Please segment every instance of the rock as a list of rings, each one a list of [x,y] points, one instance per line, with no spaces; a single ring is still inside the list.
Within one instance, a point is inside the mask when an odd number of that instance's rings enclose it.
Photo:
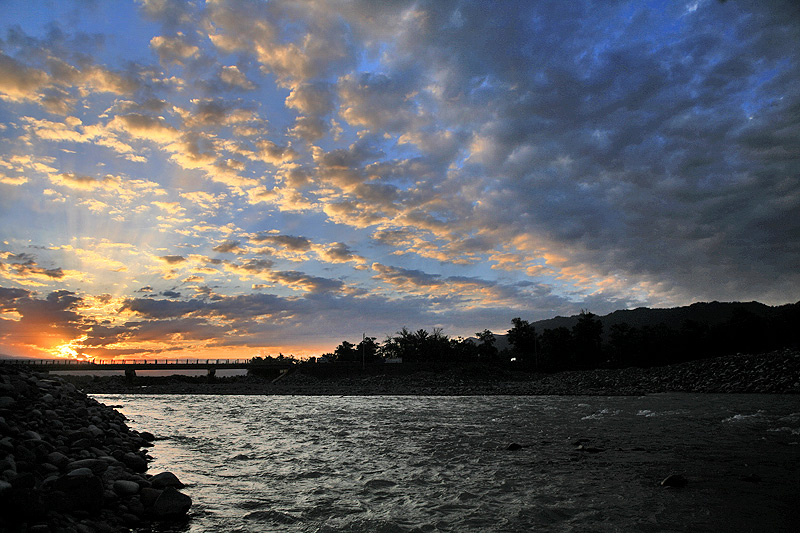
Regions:
[[[60,469],[66,467],[70,462],[68,457],[62,453],[55,451],[48,454],[47,457],[48,462],[54,465]]]
[[[506,448],[506,450],[510,451],[514,451],[522,449],[524,447],[520,444],[515,442],[511,442]]]
[[[159,498],[163,491],[159,489],[149,488],[142,488],[141,490],[140,499],[141,503],[145,508],[149,508],[153,506],[158,498]]]
[[[33,473],[29,472],[25,472],[19,474],[10,480],[10,483],[13,488],[18,490],[23,489],[30,489],[34,488],[35,484],[35,477]]]
[[[82,477],[91,476],[95,473],[89,468],[85,467],[82,467],[71,470],[66,476],[77,477]]]
[[[155,502],[151,510],[155,517],[165,519],[176,519],[181,518],[186,515],[192,504],[191,498],[172,487],[166,487]]]
[[[173,487],[179,489],[185,486],[173,473],[169,472],[162,472],[152,477],[151,480],[152,486],[157,489],[168,487]]]
[[[97,511],[102,507],[104,499],[104,491],[103,484],[100,478],[91,474],[91,470],[85,469],[89,471],[89,475],[77,476],[79,475],[68,475],[57,479],[54,484],[54,489],[63,493],[65,497],[65,503],[68,510],[78,509],[93,512]]]
[[[0,409],[3,409],[8,408],[12,406],[16,403],[16,401],[13,397],[7,396],[0,396]]]
[[[145,441],[152,442],[155,440],[155,436],[151,433],[146,431],[143,431],[139,433],[140,435]]]
[[[757,483],[762,481],[762,478],[756,474],[752,474],[746,475],[741,477],[740,480],[752,483]]]
[[[30,430],[23,432],[23,437],[28,440],[42,441],[42,436],[38,433],[34,431]]]
[[[680,474],[671,474],[661,481],[660,485],[663,487],[681,488],[686,486],[688,484],[688,480],[684,476]]]
[[[84,459],[70,462],[66,468],[69,471],[82,468],[88,468],[95,474],[102,474],[108,467],[108,463],[99,459]]]
[[[136,494],[139,492],[140,488],[139,484],[133,481],[123,480],[116,480],[113,484],[113,488],[114,492],[120,496],[131,496]]]
[[[121,461],[127,466],[137,472],[145,472],[147,469],[147,461],[142,457],[132,452],[127,452],[122,456]]]

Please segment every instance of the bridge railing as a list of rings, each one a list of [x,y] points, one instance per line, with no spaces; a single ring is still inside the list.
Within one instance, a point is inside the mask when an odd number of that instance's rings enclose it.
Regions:
[[[208,365],[250,364],[252,359],[202,359],[198,358],[188,359],[97,359],[84,361],[72,359],[9,359],[0,359],[0,364],[34,366],[52,366],[56,365],[71,366],[84,366],[89,365],[93,366],[116,365]]]

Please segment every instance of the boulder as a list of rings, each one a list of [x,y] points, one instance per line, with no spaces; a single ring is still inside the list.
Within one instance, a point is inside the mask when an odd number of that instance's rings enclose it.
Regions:
[[[122,456],[121,461],[127,466],[133,470],[137,472],[145,472],[147,469],[147,461],[140,456],[132,452],[127,452]]]
[[[133,481],[123,480],[116,480],[113,484],[113,489],[116,494],[120,496],[130,496],[134,495],[138,493],[140,489],[139,484]]]
[[[99,459],[83,459],[68,463],[66,470],[70,471],[81,468],[88,468],[95,474],[102,474],[108,467],[108,463]]]
[[[151,510],[154,516],[160,519],[179,519],[185,516],[192,504],[191,498],[172,487],[166,487],[155,502]]]
[[[185,486],[173,473],[166,471],[168,472],[162,472],[154,476],[150,480],[154,488],[161,489],[167,487],[173,487],[179,489]]]
[[[506,448],[506,450],[511,451],[515,451],[519,450],[523,448],[523,446],[518,443],[514,442],[511,442]]]
[[[141,489],[140,500],[142,505],[146,508],[152,507],[163,492],[163,490],[146,487]]]

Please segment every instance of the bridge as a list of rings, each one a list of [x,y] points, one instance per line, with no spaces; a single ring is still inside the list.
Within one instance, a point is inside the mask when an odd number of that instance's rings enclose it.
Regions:
[[[97,359],[88,361],[65,359],[19,359],[0,359],[0,366],[24,366],[45,372],[54,371],[99,371],[124,370],[126,378],[131,379],[136,376],[136,370],[207,370],[208,377],[214,377],[218,369],[264,369],[275,370],[285,373],[295,365],[290,361],[262,361],[254,362],[250,359],[136,359],[112,360]]]

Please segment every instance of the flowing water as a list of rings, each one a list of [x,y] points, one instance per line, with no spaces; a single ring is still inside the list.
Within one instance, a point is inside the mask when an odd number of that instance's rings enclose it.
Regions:
[[[666,394],[631,397],[492,396],[488,397],[109,395],[94,396],[103,403],[119,405],[134,429],[150,431],[163,440],[156,440],[150,473],[171,470],[184,482],[195,503],[183,531],[395,532],[428,531],[793,531],[800,521],[800,400],[795,396]],[[659,483],[670,473],[681,473],[689,482],[684,488],[664,488]],[[522,449],[507,450],[511,442],[522,444]]]

